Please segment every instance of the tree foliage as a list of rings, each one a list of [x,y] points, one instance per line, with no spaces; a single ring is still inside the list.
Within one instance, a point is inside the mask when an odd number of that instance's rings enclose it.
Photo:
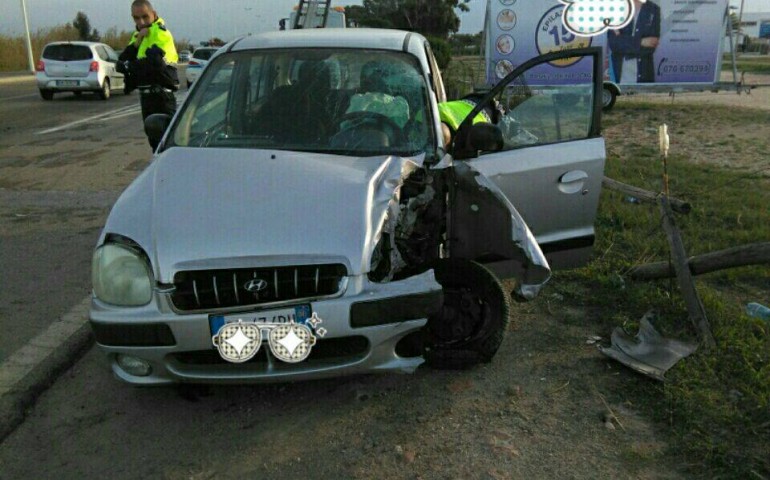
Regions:
[[[94,28],[92,29],[88,16],[82,11],[78,11],[72,25],[79,33],[79,39],[85,41],[100,41],[99,31]]]
[[[445,39],[452,33],[458,31],[460,24],[460,20],[456,12],[469,10],[468,4],[471,0],[363,0],[363,6],[346,6],[345,11],[349,23],[354,26],[380,28],[392,28],[418,32],[424,35]]]

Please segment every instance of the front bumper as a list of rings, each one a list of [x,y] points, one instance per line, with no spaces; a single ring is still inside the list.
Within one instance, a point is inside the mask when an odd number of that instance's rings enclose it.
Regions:
[[[100,348],[109,357],[115,376],[129,383],[143,385],[159,385],[179,382],[200,383],[256,383],[312,379],[373,372],[395,372],[412,373],[424,360],[414,349],[404,348],[405,337],[414,334],[424,327],[430,314],[439,308],[443,300],[441,287],[434,278],[433,270],[401,281],[377,284],[369,282],[366,276],[349,277],[347,291],[340,297],[310,302],[312,311],[320,317],[328,333],[319,340],[307,359],[299,363],[285,363],[273,357],[267,345],[263,345],[257,355],[246,363],[236,364],[222,360],[212,343],[208,313],[181,315],[172,310],[167,294],[158,293],[149,305],[139,308],[120,308],[107,305],[94,299],[91,306],[90,319]],[[151,366],[151,374],[144,376],[130,375],[117,362],[118,354],[142,359]]]

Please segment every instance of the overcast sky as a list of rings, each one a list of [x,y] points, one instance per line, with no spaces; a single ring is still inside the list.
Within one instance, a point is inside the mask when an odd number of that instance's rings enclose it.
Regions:
[[[228,40],[238,35],[276,30],[280,18],[287,17],[293,7],[298,4],[298,0],[152,0],[155,7],[164,19],[177,40],[187,39],[195,43],[216,36]],[[128,30],[134,27],[130,15],[130,0],[23,0],[26,2],[31,31],[71,22],[79,10],[86,13],[93,27],[103,32],[111,27],[116,27],[120,30]],[[20,0],[0,0],[0,34],[17,35],[23,33],[24,27]],[[482,29],[486,0],[470,0],[471,11],[461,15],[461,33],[476,33]],[[758,11],[770,12],[770,0],[745,0],[744,12]],[[361,0],[332,1],[334,6],[361,5]],[[739,5],[741,0],[731,0],[732,4]]]

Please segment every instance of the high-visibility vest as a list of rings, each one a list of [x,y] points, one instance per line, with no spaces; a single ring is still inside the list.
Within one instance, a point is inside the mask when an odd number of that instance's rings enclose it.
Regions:
[[[444,102],[438,104],[440,120],[448,125],[452,131],[456,131],[460,125],[476,106],[476,103],[469,100],[458,100],[454,101]],[[491,123],[491,121],[487,114],[482,110],[477,114],[473,120],[474,124],[482,122]]]
[[[168,30],[163,19],[159,17],[151,25],[147,36],[142,41],[138,48],[137,59],[141,59],[145,58],[147,49],[156,45],[164,51],[164,60],[169,64],[174,64],[178,62],[178,56],[172,35]],[[134,31],[131,40],[128,45],[133,44],[139,32]]]

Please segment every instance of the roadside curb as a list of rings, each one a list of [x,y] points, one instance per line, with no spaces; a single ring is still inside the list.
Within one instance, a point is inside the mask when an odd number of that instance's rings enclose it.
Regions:
[[[4,76],[0,77],[0,85],[22,83],[33,83],[36,79],[35,75],[31,74],[23,74],[8,76]]]
[[[0,364],[0,443],[24,421],[28,410],[35,402],[39,395],[49,387],[61,373],[74,364],[93,344],[93,338],[88,321],[88,312],[90,304],[90,296],[73,308],[61,318]]]

